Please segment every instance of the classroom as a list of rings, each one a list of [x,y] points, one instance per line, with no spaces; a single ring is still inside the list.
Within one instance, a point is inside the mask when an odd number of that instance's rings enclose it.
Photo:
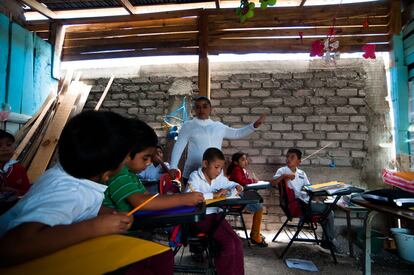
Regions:
[[[414,161],[412,157],[414,125],[414,2],[410,0],[147,0],[2,0],[0,8],[0,274],[256,274],[302,274],[307,271],[322,274],[414,274]]]

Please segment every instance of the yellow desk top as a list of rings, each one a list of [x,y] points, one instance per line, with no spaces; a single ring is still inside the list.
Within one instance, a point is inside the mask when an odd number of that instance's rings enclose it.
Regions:
[[[55,274],[86,274],[90,275],[97,274],[101,274],[112,271],[125,266],[164,252],[171,248],[156,243],[132,237],[121,235],[110,235],[92,239],[69,247],[46,256],[13,267],[0,269],[0,274],[6,274],[10,275],[15,274],[29,274],[33,275],[38,274]]]

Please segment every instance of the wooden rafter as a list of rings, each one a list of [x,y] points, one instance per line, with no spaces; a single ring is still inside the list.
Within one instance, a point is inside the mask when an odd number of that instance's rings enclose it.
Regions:
[[[215,5],[217,9],[220,9],[220,0],[215,0]]]
[[[131,4],[129,0],[117,0],[128,12],[128,13],[132,15],[135,14],[135,9],[133,5]]]
[[[302,0],[300,4],[300,7],[303,7],[306,1],[307,0]]]
[[[57,17],[56,13],[51,10],[42,4],[35,0],[19,0],[33,9],[37,11],[43,15],[50,19],[56,19]]]

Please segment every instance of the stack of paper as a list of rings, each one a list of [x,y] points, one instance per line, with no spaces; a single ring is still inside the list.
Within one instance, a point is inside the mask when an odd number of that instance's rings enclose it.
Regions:
[[[329,194],[333,194],[340,191],[345,190],[346,190],[351,186],[348,184],[346,184],[342,182],[335,181],[331,181],[331,182],[324,183],[306,186],[305,185],[305,189],[312,191],[325,191]]]

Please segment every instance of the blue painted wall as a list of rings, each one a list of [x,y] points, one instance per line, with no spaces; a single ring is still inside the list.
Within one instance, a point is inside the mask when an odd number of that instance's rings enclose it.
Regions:
[[[29,31],[17,24],[12,22],[4,15],[0,13],[0,103],[6,103],[10,104],[12,112],[27,114],[32,115],[40,108],[48,94],[52,91],[57,92],[57,80],[52,77],[52,61],[53,47]]]

